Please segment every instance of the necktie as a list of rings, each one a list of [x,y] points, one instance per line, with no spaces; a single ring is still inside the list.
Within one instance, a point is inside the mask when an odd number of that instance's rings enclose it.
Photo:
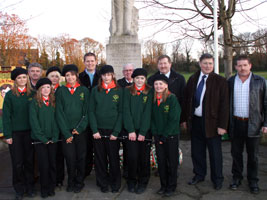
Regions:
[[[157,104],[159,107],[161,103],[162,95],[158,96],[158,94],[156,98],[157,100]]]
[[[74,88],[75,87],[70,87],[70,93],[73,95],[75,91]]]
[[[201,80],[197,88],[195,95],[195,108],[199,107],[200,103],[200,100],[202,92],[205,82],[206,75],[203,75]]]

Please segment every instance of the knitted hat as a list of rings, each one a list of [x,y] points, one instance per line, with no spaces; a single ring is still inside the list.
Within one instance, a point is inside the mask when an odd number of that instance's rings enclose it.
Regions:
[[[114,70],[112,66],[110,65],[104,65],[100,70],[100,75],[102,75],[108,73],[114,73]]]
[[[14,80],[18,77],[16,76],[18,76],[22,74],[26,74],[27,76],[27,70],[23,69],[25,68],[17,67],[19,68],[15,68],[11,73],[11,79]]]
[[[51,79],[46,78],[42,78],[38,80],[36,84],[36,90],[37,90],[42,86],[46,84],[52,85],[51,84],[53,83],[49,80]]]
[[[46,74],[47,77],[49,73],[55,71],[59,72],[61,75],[61,71],[60,68],[56,66],[51,66],[53,67],[48,68]]]
[[[62,76],[65,76],[66,73],[70,71],[73,71],[78,72],[78,67],[76,65],[72,64],[67,64],[69,65],[64,65],[62,72]]]
[[[135,78],[137,76],[143,76],[147,77],[147,71],[145,69],[141,68],[138,68],[134,70],[131,76],[133,78]]]
[[[169,83],[169,79],[163,74],[157,74],[154,78],[153,83],[156,81],[160,80],[166,82],[168,84]]]

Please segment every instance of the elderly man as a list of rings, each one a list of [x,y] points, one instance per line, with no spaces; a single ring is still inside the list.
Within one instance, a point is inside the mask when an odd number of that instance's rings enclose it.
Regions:
[[[256,194],[259,192],[258,181],[258,157],[260,137],[260,131],[267,134],[267,95],[265,79],[252,73],[251,70],[252,65],[249,58],[245,55],[240,55],[237,59],[235,67],[237,74],[230,78],[228,82],[230,91],[230,121],[229,132],[231,139],[231,152],[233,160],[232,169],[233,179],[229,189],[236,190],[241,183],[243,168],[243,155],[244,147],[246,144],[247,160],[247,177],[251,194]]]
[[[36,85],[37,81],[41,78],[42,74],[43,67],[38,63],[31,63],[28,67],[28,73],[31,85],[31,86],[34,90],[36,89]]]
[[[124,87],[128,86],[132,85],[133,81],[132,77],[131,77],[133,72],[135,68],[136,67],[132,64],[130,63],[123,66],[123,76],[124,76],[123,78],[118,80],[118,84],[123,88],[126,88]]]
[[[95,87],[98,83],[98,81],[100,77],[99,71],[96,69],[97,61],[96,55],[93,53],[89,52],[84,55],[84,60],[85,70],[79,74],[79,78],[82,85],[86,87],[91,91],[93,87]],[[93,165],[93,141],[92,132],[90,128],[89,126],[87,131],[88,135],[87,146],[87,153],[85,171],[85,176],[89,176],[91,172]]]
[[[203,54],[200,58],[199,64],[200,66],[200,70],[191,76],[188,81],[185,90],[185,100],[183,106],[181,122],[182,120],[184,127],[188,127],[191,134],[191,152],[193,167],[194,177],[189,181],[188,185],[194,185],[204,180],[207,172],[206,157],[206,149],[208,148],[211,172],[211,180],[216,190],[220,190],[224,179],[222,169],[223,165],[222,160],[221,135],[225,134],[228,126],[229,112],[229,104],[228,85],[226,79],[218,75],[213,72],[214,66],[214,60],[212,55],[208,54]]]

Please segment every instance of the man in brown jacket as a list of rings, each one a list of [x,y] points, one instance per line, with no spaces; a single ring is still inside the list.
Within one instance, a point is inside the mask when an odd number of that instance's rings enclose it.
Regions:
[[[229,100],[228,87],[226,79],[218,75],[213,72],[214,66],[214,60],[212,55],[208,54],[203,54],[200,58],[200,70],[191,76],[189,79],[185,89],[185,100],[183,105],[182,124],[186,129],[187,126],[191,134],[191,151],[193,166],[193,171],[195,175],[188,184],[190,185],[194,185],[204,180],[206,175],[207,168],[206,163],[206,148],[208,147],[210,161],[211,175],[211,181],[213,182],[215,190],[220,190],[223,182],[222,165],[221,135],[225,134],[228,126],[229,110]]]

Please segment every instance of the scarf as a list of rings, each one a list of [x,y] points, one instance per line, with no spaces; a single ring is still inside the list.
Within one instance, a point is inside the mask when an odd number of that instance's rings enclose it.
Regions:
[[[102,88],[106,90],[106,94],[108,94],[110,90],[111,89],[116,87],[116,85],[113,79],[112,81],[109,85],[105,86],[107,85],[102,81]]]
[[[22,90],[19,88],[18,87],[18,92],[21,93],[19,94],[23,96],[27,91],[26,87],[25,86]]]
[[[43,96],[42,95],[42,99],[45,105],[48,106],[49,106],[49,95],[47,98]]]
[[[137,94],[138,96],[143,92],[145,88],[145,83],[139,90],[136,86],[135,84],[134,86],[137,91]]]
[[[77,87],[81,86],[80,85],[77,81],[73,87],[68,83],[67,82],[66,86],[69,90],[72,95],[73,95]]]

